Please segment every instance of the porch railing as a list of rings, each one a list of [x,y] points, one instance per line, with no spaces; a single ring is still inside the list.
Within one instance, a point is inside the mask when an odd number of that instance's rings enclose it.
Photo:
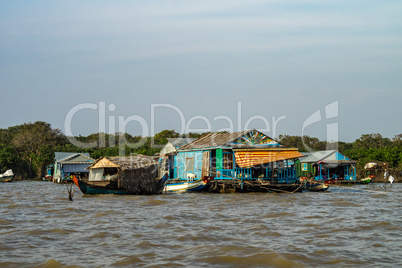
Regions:
[[[267,169],[261,174],[257,177],[253,177],[252,169],[248,168],[244,168],[228,169],[217,170],[216,177],[220,179],[226,179],[230,180],[234,178],[245,180],[255,180],[257,179],[274,180],[280,183],[288,183],[296,178],[296,172],[294,168],[284,167],[286,168]]]

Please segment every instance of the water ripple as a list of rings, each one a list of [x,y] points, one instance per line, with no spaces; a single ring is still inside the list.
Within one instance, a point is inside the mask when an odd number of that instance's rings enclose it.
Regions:
[[[84,196],[76,189],[73,203],[69,201],[66,186],[45,182],[24,182],[1,184],[0,207],[0,250],[3,256],[0,260],[0,267],[125,267],[129,266],[152,267],[235,267],[393,267],[402,266],[400,234],[402,230],[402,206],[401,185],[395,184],[385,190],[376,186],[356,186],[352,188],[332,188],[325,193],[269,194],[175,194],[152,196],[116,196],[112,195]]]

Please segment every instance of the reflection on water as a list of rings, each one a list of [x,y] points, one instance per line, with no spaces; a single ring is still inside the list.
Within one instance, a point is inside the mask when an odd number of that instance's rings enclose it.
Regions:
[[[0,233],[1,267],[132,267],[136,266],[237,267],[395,267],[402,266],[401,241],[402,227],[401,184],[396,184],[384,190],[381,185],[370,186],[360,185],[349,188],[331,187],[329,191],[324,193],[266,194],[179,194],[151,196],[115,196],[111,195],[83,196],[76,187],[73,202],[68,201],[67,186],[46,182],[26,182],[0,183]]]

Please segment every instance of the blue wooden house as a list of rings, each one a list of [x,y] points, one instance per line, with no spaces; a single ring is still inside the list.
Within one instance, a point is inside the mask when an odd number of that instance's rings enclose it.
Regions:
[[[273,139],[254,129],[245,131],[230,133],[209,133],[179,148],[170,160],[169,169],[170,179],[177,181],[184,181],[188,180],[189,174],[197,178],[207,178],[211,179],[208,184],[209,188],[221,191],[224,189],[231,189],[237,191],[286,191],[295,187],[300,187],[293,160],[304,155],[300,154],[297,148],[286,148]],[[165,161],[169,159],[165,156],[161,156]]]
[[[173,165],[175,157],[177,154],[179,148],[183,146],[196,140],[195,138],[167,138],[168,142],[167,143],[162,149],[159,153],[159,159],[160,163],[159,168],[160,168],[159,173],[161,178],[166,172],[170,173],[169,177],[174,179],[174,169]]]
[[[71,175],[79,175],[82,177],[87,177],[89,173],[88,166],[94,163],[95,160],[90,157],[88,153],[73,153],[59,152],[55,152],[55,161],[53,169],[54,169],[53,177],[53,181],[59,183],[71,179]]]
[[[333,180],[335,181],[352,182],[356,181],[356,161],[352,160],[346,156],[335,150],[326,150],[324,151],[318,151],[311,153],[303,153],[304,157],[297,160],[295,164],[297,172],[297,176],[304,178],[311,178],[313,177],[317,180],[325,180],[329,181]]]

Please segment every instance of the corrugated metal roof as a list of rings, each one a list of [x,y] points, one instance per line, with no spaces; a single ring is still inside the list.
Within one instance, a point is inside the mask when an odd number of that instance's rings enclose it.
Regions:
[[[80,154],[89,158],[90,158],[90,157],[89,153],[85,153],[69,152],[55,152],[55,161],[57,162],[62,160],[65,159],[69,158],[78,154]]]
[[[192,142],[196,140],[196,138],[167,138],[168,142],[170,142],[176,149],[181,147]]]
[[[178,150],[177,149],[183,146],[196,140],[195,138],[167,138],[168,142],[162,149],[159,153],[159,155],[163,155],[167,154],[174,153]]]
[[[322,161],[330,156],[336,152],[336,150],[327,150],[323,151],[318,151],[311,153],[301,153],[307,157],[300,158],[300,162],[305,163],[311,162],[315,162]]]
[[[230,133],[223,133],[217,132],[213,133],[209,133],[184,146],[179,148],[181,150],[202,149],[203,148],[211,148],[223,146],[228,143],[241,137],[247,133],[251,131],[252,130],[247,130],[245,131],[236,132]]]

